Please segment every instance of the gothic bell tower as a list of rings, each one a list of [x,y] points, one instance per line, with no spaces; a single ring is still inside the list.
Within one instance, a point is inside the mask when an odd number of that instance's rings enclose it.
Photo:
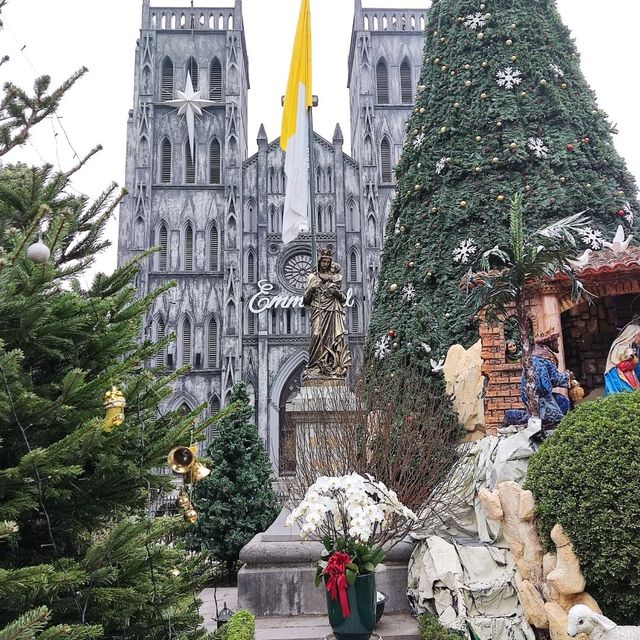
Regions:
[[[247,155],[247,107],[249,76],[241,0],[229,8],[189,8],[151,7],[148,0],[143,0],[141,31],[136,50],[133,110],[129,111],[127,143],[126,186],[130,194],[121,206],[118,255],[121,263],[155,246],[160,250],[144,262],[138,285],[141,296],[173,281],[177,284],[157,300],[146,327],[146,337],[157,339],[175,332],[176,340],[154,365],[169,370],[188,364],[192,371],[179,379],[170,409],[189,408],[206,401],[215,413],[238,378],[242,348],[241,297],[242,267],[241,253],[242,225],[242,165]]]

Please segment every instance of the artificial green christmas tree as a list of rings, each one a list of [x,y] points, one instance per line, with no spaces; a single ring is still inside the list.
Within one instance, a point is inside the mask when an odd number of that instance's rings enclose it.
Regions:
[[[238,383],[233,390],[229,407],[223,411],[217,426],[219,431],[209,446],[206,453],[211,465],[211,474],[196,486],[193,495],[193,502],[200,515],[197,523],[189,532],[190,545],[196,549],[210,551],[213,559],[223,563],[224,573],[228,576],[232,573],[241,550],[256,534],[265,530],[271,525],[278,513],[277,499],[272,487],[273,469],[256,426],[251,423],[252,410],[244,383]]]
[[[85,164],[86,159],[70,172],[56,172],[49,166],[32,168],[19,164],[0,167],[0,603],[0,635],[4,638],[132,638],[162,640],[174,637],[197,639],[204,636],[195,596],[203,581],[199,557],[186,555],[181,539],[185,523],[179,518],[149,519],[153,500],[172,489],[172,477],[157,473],[172,446],[189,443],[199,433],[195,426],[198,415],[161,414],[159,408],[171,393],[171,384],[179,373],[146,372],[143,366],[163,346],[140,340],[147,311],[162,289],[140,300],[133,285],[139,262],[128,263],[110,276],[97,275],[87,291],[73,278],[92,266],[94,257],[107,244],[102,234],[122,195],[113,185],[93,203],[83,196],[70,195],[72,175]],[[8,83],[1,105],[0,155],[24,141],[35,121],[27,96]],[[115,384],[124,392],[127,404],[123,422],[105,422],[104,396]],[[44,94],[45,80],[36,81],[36,100],[55,109],[61,94],[51,100]]]
[[[391,365],[399,359],[410,360],[436,372],[449,347],[456,342],[468,346],[478,339],[476,310],[466,304],[466,292],[459,286],[465,272],[483,251],[508,238],[510,201],[517,192],[523,195],[525,234],[568,216],[585,210],[592,222],[581,235],[582,248],[601,249],[605,240],[611,240],[619,224],[632,230],[637,213],[636,184],[612,145],[613,129],[580,71],[578,52],[552,0],[434,0],[428,13],[423,66],[415,109],[408,123],[407,143],[397,169],[397,194],[388,226],[382,269],[370,330],[370,355]]]

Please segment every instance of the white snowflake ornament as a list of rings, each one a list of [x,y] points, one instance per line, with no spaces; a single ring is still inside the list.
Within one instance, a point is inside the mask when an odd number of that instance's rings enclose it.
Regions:
[[[549,67],[556,79],[559,79],[564,77],[564,71],[557,65],[553,63],[552,62],[549,66]]]
[[[416,289],[412,283],[409,283],[403,287],[402,293],[404,301],[408,303],[412,302],[416,296]]]
[[[602,248],[604,244],[604,239],[603,235],[601,231],[597,229],[593,229],[592,227],[586,227],[581,231],[579,232],[582,240],[584,244],[588,246],[594,250],[598,250]]]
[[[383,360],[391,351],[390,346],[390,340],[388,336],[382,336],[376,343],[374,349],[374,354],[375,358],[379,360]]]
[[[468,15],[465,17],[464,24],[467,27],[472,30],[476,30],[485,26],[486,24],[486,19],[484,15],[480,12],[476,12]]]
[[[446,157],[442,157],[436,164],[435,170],[437,175],[443,174],[442,173],[446,167],[447,161]]]
[[[510,90],[514,88],[522,82],[522,73],[517,69],[510,67],[506,67],[502,70],[499,70],[496,75],[498,85],[507,89]]]
[[[424,133],[418,133],[413,140],[412,144],[414,148],[414,149],[419,150],[423,145],[426,139],[426,137]]]
[[[621,208],[624,213],[624,220],[630,225],[628,226],[633,226],[635,219],[634,214],[629,203],[625,203],[625,205]]]
[[[457,248],[453,252],[453,260],[458,263],[467,264],[473,254],[475,254],[477,250],[477,247],[470,238],[466,240],[463,240]]]
[[[529,149],[533,152],[536,157],[540,159],[546,159],[549,153],[549,149],[541,138],[531,137],[528,141],[527,145]]]

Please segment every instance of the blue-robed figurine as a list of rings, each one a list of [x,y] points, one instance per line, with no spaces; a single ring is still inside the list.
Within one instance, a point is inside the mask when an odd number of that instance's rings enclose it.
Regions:
[[[640,348],[640,325],[635,321],[625,327],[612,346],[608,357],[605,375],[605,395],[611,395],[616,393],[632,391],[640,389]]]
[[[539,408],[539,416],[545,429],[554,428],[569,411],[571,407],[570,401],[560,393],[554,392],[554,388],[569,388],[572,376],[570,372],[560,372],[558,368],[559,333],[552,331],[535,336],[535,346],[532,357]],[[527,423],[531,416],[528,410],[510,410],[505,413],[504,426],[517,425],[523,425]],[[528,409],[529,404],[526,392],[526,385],[525,372],[523,371],[521,384],[522,392],[522,400]]]

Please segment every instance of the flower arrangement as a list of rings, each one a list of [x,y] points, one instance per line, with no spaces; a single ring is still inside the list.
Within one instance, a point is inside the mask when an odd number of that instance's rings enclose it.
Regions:
[[[333,600],[340,600],[345,618],[349,615],[346,594],[348,586],[354,584],[358,576],[374,572],[376,567],[385,558],[385,551],[405,538],[418,525],[418,516],[399,501],[395,492],[369,475],[363,476],[354,473],[339,477],[319,477],[307,491],[303,500],[287,518],[286,526],[300,525],[300,538],[314,538],[322,541],[324,548],[316,572],[316,587],[325,577],[327,590]]]

